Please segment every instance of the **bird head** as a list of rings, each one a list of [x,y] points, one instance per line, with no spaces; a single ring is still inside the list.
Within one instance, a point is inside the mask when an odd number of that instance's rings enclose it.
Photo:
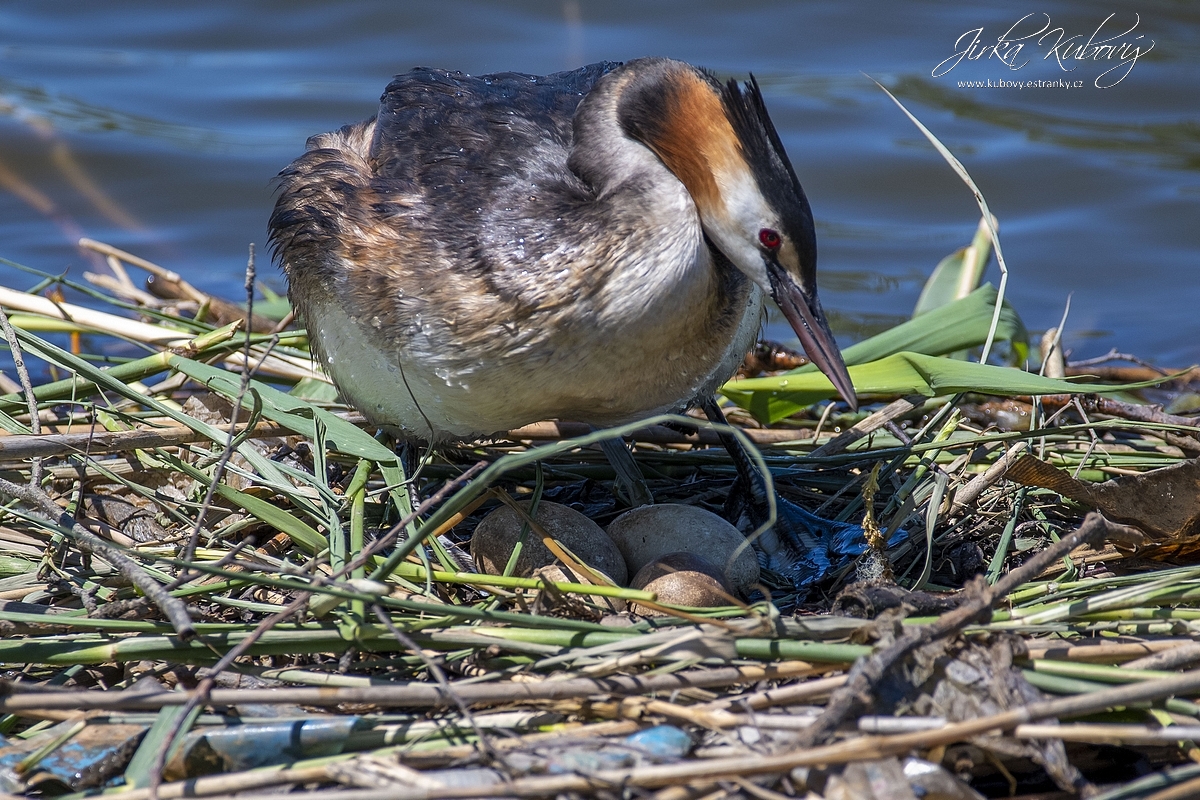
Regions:
[[[818,299],[816,281],[816,240],[811,208],[766,109],[759,87],[753,77],[744,85],[732,80],[722,85],[706,73],[681,62],[657,61],[655,91],[627,91],[622,99],[621,117],[627,132],[650,147],[685,186],[695,203],[706,237],[729,261],[770,295],[799,338],[809,359],[829,378],[846,402],[856,409],[857,395]]]

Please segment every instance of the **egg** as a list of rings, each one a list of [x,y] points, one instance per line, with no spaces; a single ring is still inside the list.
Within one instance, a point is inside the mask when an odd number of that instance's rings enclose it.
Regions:
[[[732,605],[732,590],[725,584],[720,570],[709,561],[693,553],[682,551],[675,551],[658,557],[638,571],[631,584],[631,588],[654,592],[659,604],[694,607],[711,607]],[[632,611],[647,616],[661,616],[662,612],[634,603]]]
[[[615,519],[607,529],[608,536],[622,555],[629,573],[635,574],[655,559],[666,554],[680,551],[695,554],[716,565],[725,581],[737,595],[745,596],[759,580],[759,567],[756,555],[746,539],[737,528],[719,516],[699,507],[679,504],[657,504],[634,508]]]
[[[600,526],[581,513],[567,506],[542,500],[534,518],[550,535],[583,562],[610,577],[619,585],[625,585],[629,574],[625,560],[617,547]],[[519,539],[524,519],[505,504],[491,512],[478,525],[471,539],[471,554],[478,570],[486,574],[501,575]],[[543,543],[541,537],[530,529],[512,574],[518,577],[530,577],[538,568],[557,563],[558,559]],[[519,504],[528,512],[530,502]]]

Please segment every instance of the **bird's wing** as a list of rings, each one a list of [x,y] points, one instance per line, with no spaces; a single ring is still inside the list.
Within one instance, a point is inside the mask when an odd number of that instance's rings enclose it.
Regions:
[[[420,68],[398,76],[388,85],[382,97],[370,153],[376,177],[392,183],[393,190],[429,193],[460,186],[464,175],[471,175],[472,190],[484,196],[526,170],[532,160],[562,160],[561,169],[566,171],[565,154],[571,148],[573,116],[578,105],[598,79],[621,64],[604,61],[572,71],[543,76],[507,73],[475,77],[459,72]]]

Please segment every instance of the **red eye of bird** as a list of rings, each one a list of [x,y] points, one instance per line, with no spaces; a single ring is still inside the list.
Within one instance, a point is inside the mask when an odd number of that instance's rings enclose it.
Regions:
[[[765,228],[759,231],[759,240],[762,246],[770,250],[776,250],[781,244],[781,239],[779,233],[772,229]]]

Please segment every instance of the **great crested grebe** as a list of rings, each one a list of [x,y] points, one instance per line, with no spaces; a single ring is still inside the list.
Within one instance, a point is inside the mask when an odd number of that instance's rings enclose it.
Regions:
[[[706,72],[680,61],[646,57],[622,64],[607,62],[542,77],[511,73],[481,76],[419,68],[393,79],[374,118],[308,139],[307,151],[281,173],[278,199],[269,224],[271,245],[289,280],[289,296],[305,321],[320,361],[346,398],[371,420],[414,440],[464,440],[555,417],[609,426],[703,402],[734,372],[756,339],[766,294],[779,306],[812,359],[853,407],[855,392],[817,298],[815,233],[809,205],[755,84],[721,83]]]

